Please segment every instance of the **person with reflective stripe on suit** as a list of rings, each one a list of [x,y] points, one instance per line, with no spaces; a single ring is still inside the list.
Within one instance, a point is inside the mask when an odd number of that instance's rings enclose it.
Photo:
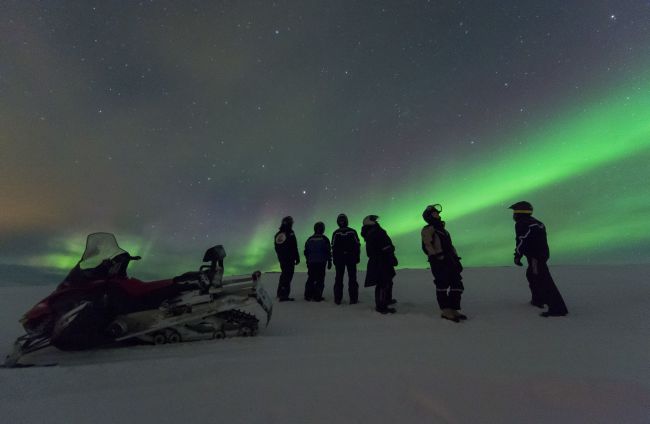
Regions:
[[[548,310],[539,315],[546,317],[564,316],[568,314],[568,309],[558,289],[553,280],[547,265],[550,255],[547,239],[546,227],[543,223],[532,216],[533,207],[528,201],[520,201],[508,207],[513,210],[513,218],[515,222],[516,244],[514,255],[514,263],[518,266],[523,266],[521,259],[524,255],[527,259],[528,264],[526,275],[531,293],[531,305],[543,308],[548,304]]]
[[[368,258],[366,277],[364,287],[375,287],[375,299],[376,311],[382,314],[395,313],[396,309],[388,306],[391,301],[392,293],[393,279],[396,275],[395,268],[399,263],[395,255],[395,248],[390,238],[384,229],[379,224],[377,215],[369,215],[364,218],[361,231],[361,235],[364,239],[366,244],[366,251]]]
[[[320,221],[314,224],[314,234],[306,240],[304,253],[307,265],[308,277],[305,284],[304,299],[308,301],[320,302],[324,300],[323,296],[324,284],[326,269],[331,269],[332,264],[331,253],[331,247],[329,239],[324,234],[325,228],[325,224]]]
[[[348,274],[348,291],[350,304],[354,304],[358,303],[357,265],[360,261],[360,243],[358,235],[356,231],[348,226],[348,219],[346,215],[342,213],[337,216],[338,228],[333,232],[332,239],[332,255],[336,273],[335,276],[335,281],[333,289],[334,293],[334,300],[337,305],[341,304],[343,296],[343,280],[346,269]]]
[[[443,208],[438,204],[426,206],[422,216],[427,225],[422,228],[421,233],[422,249],[427,256],[434,279],[434,283],[436,287],[436,297],[441,313],[441,318],[457,322],[467,319],[465,315],[459,312],[461,300],[464,289],[461,273],[463,269],[460,259],[452,243],[451,236],[445,228],[445,222],[441,220],[440,214]]]
[[[279,230],[274,237],[274,246],[280,264],[281,272],[279,279],[277,291],[277,297],[280,302],[288,301],[292,301],[295,299],[290,296],[291,286],[291,282],[294,274],[295,266],[299,264],[300,260],[298,251],[296,238],[292,228],[294,221],[291,216],[285,216],[282,220]]]

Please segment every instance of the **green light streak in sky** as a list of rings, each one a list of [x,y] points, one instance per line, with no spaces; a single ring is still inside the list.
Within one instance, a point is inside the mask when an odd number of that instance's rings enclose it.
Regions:
[[[451,164],[437,164],[438,173],[423,172],[417,181],[411,181],[399,193],[370,192],[370,202],[357,199],[350,200],[350,210],[342,210],[341,205],[330,205],[323,199],[314,206],[319,215],[297,216],[296,230],[300,252],[315,220],[325,220],[328,235],[335,229],[334,219],[339,212],[348,212],[352,226],[358,229],[361,217],[376,212],[397,246],[401,267],[426,267],[425,257],[419,249],[419,232],[422,226],[421,211],[428,203],[443,203],[443,214],[466,266],[510,265],[514,243],[513,223],[506,208],[512,201],[530,199],[543,214],[539,217],[548,225],[553,262],[562,262],[562,258],[585,256],[592,251],[606,251],[630,245],[648,243],[649,225],[647,220],[650,195],[644,181],[650,181],[650,174],[643,158],[650,158],[650,83],[645,82],[634,87],[624,87],[599,100],[560,111],[545,124],[525,132],[516,132],[492,144],[498,148]],[[247,273],[256,270],[278,270],[272,239],[281,217],[274,216],[260,222],[245,243],[226,247],[228,253],[226,275]],[[132,275],[138,277],[138,270],[157,273],[164,277],[197,268],[199,263],[185,270],[175,259],[161,256],[149,257],[158,247],[153,239],[145,240],[126,234],[116,234],[119,244],[132,254],[143,256],[143,261],[134,263]],[[84,248],[85,236],[76,234],[51,247],[55,254],[32,258],[30,264],[68,270],[77,263]],[[573,216],[561,206],[584,189],[585,180],[593,187],[584,205],[585,216]],[[619,214],[620,218],[610,223],[596,192],[600,189],[608,196],[607,204]],[[612,176],[600,175],[603,168],[615,173],[615,183],[610,182]],[[631,185],[626,193],[609,184]],[[633,166],[638,174],[631,175],[626,166]],[[536,199],[543,199],[543,204],[534,203]],[[304,260],[298,270],[304,270]],[[421,166],[427,170],[431,164]],[[362,258],[361,269],[366,266]]]
[[[599,166],[643,151],[650,147],[650,85],[646,84],[642,90],[630,88],[623,89],[606,99],[567,112],[536,132],[515,136],[510,139],[524,141],[520,147],[516,142],[507,142],[507,150],[500,153],[486,152],[486,159],[478,163],[461,164],[442,181],[430,178],[413,185],[419,187],[431,187],[430,195],[408,194],[399,201],[400,206],[389,208],[384,212],[385,222],[389,222],[393,233],[397,236],[415,231],[422,226],[420,212],[427,203],[442,202],[447,216],[457,219],[489,207],[500,206],[517,200],[536,190],[589,171]]]
[[[575,222],[568,220],[561,205],[572,196],[573,190],[582,191],[582,187],[573,187],[574,182],[587,174],[592,178],[590,183],[603,187],[608,184],[608,176],[598,174],[602,168],[650,152],[650,83],[645,82],[632,87],[623,87],[605,97],[561,111],[549,119],[548,123],[526,132],[515,133],[504,138],[506,142],[495,142],[496,151],[485,151],[483,157],[471,158],[448,165],[431,162],[447,171],[436,176],[428,174],[419,181],[410,182],[407,189],[390,201],[391,193],[378,191],[372,198],[375,202],[364,202],[361,216],[376,212],[397,246],[401,267],[425,267],[424,257],[419,248],[419,232],[423,224],[421,212],[427,204],[437,202],[444,204],[443,218],[448,221],[457,246],[462,248],[465,263],[470,266],[503,265],[510,263],[514,244],[513,225],[510,214],[505,208],[520,199],[544,199],[544,205],[538,204],[546,213],[542,219],[547,222],[571,222],[572,227],[552,226],[550,241],[556,259],[596,250],[605,244],[610,249],[632,242],[648,241],[647,214],[636,216],[623,203],[631,203],[640,195],[646,203],[650,196],[635,189],[625,195],[614,187],[608,187],[609,202],[622,204],[617,210],[629,220],[621,225],[603,226],[602,205],[593,204],[594,218]],[[642,175],[630,175],[624,166],[617,171],[619,179],[650,181],[650,170],[639,171]],[[328,217],[328,232],[332,230],[333,218],[339,211],[327,205],[319,205],[322,214],[311,221]],[[299,244],[308,236],[311,223],[298,223],[297,231]],[[250,243],[260,242],[273,249],[267,237]],[[350,209],[358,212],[361,208],[358,199]],[[353,227],[357,225],[350,214]]]
[[[232,255],[233,263],[228,263],[225,268],[227,274],[233,274],[248,273],[259,269],[263,263],[269,262],[271,253],[275,255],[273,248],[273,238],[275,225],[273,221],[267,220],[257,227],[249,241],[241,250],[241,252],[237,252]],[[271,267],[274,271],[279,269],[279,265],[275,267]],[[264,269],[268,270],[269,266]]]
[[[87,235],[78,234],[74,234],[58,241],[52,248],[56,253],[47,254],[30,258],[28,265],[35,266],[52,268],[64,271],[70,270],[77,264],[84,252]],[[126,235],[118,239],[118,243],[121,248],[133,255],[140,255],[145,257],[150,248],[150,243],[146,243],[141,239]],[[130,269],[136,266],[137,262],[131,262]]]
[[[69,270],[73,268],[78,262],[79,258],[71,255],[61,254],[48,254],[42,257],[31,258],[30,265],[35,266],[43,266],[49,268],[53,268],[61,270]]]

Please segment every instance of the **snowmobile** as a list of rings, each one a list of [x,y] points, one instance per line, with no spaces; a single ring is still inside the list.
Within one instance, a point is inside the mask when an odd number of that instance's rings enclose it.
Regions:
[[[261,272],[257,271],[249,275],[223,278],[225,250],[221,245],[212,246],[204,253],[203,262],[198,271],[187,272],[171,279],[147,282],[128,277],[126,272],[130,261],[142,259],[120,248],[113,233],[94,233],[88,235],[85,250],[80,260],[53,292],[25,313],[20,321],[27,333],[16,340],[13,351],[5,360],[5,367],[20,366],[19,361],[23,355],[51,346],[64,350],[80,350],[129,342],[160,344],[240,336],[252,336],[257,333],[259,320],[255,313],[259,305],[266,314],[266,326],[272,316],[272,301],[260,283]]]

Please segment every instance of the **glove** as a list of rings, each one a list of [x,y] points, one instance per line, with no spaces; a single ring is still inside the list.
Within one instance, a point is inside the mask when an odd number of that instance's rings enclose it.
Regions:
[[[327,269],[331,269],[332,267],[332,262],[331,260],[327,262]]]
[[[436,262],[443,261],[445,258],[444,254],[440,253],[442,254],[432,255],[431,254],[428,258],[429,262]]]
[[[519,255],[515,253],[514,258],[514,264],[518,266],[523,266],[523,263],[521,261],[521,255]]]
[[[298,265],[300,263],[300,259],[298,258],[296,258],[294,262],[295,265]]]

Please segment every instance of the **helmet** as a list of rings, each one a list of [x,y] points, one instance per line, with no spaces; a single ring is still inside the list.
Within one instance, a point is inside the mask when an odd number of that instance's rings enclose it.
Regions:
[[[290,227],[293,225],[294,221],[292,217],[291,216],[287,216],[283,218],[281,222],[281,226],[285,227],[286,226]]]
[[[440,204],[431,204],[433,205],[428,205],[425,209],[422,214],[423,219],[428,223],[431,223],[434,218],[433,217],[433,213],[435,212],[439,214],[442,212],[442,208]]]
[[[314,232],[317,234],[323,234],[325,230],[325,225],[324,223],[319,221],[314,224]]]
[[[336,221],[339,227],[344,227],[348,225],[348,218],[345,214],[341,213],[342,214],[339,214]]]
[[[509,209],[513,209],[513,214],[527,214],[531,215],[533,212],[533,207],[529,202],[525,201],[520,201],[514,204],[510,206],[509,205]]]
[[[376,225],[377,223],[377,219],[380,218],[376,215],[367,215],[363,220],[363,224],[364,226],[369,225]]]

